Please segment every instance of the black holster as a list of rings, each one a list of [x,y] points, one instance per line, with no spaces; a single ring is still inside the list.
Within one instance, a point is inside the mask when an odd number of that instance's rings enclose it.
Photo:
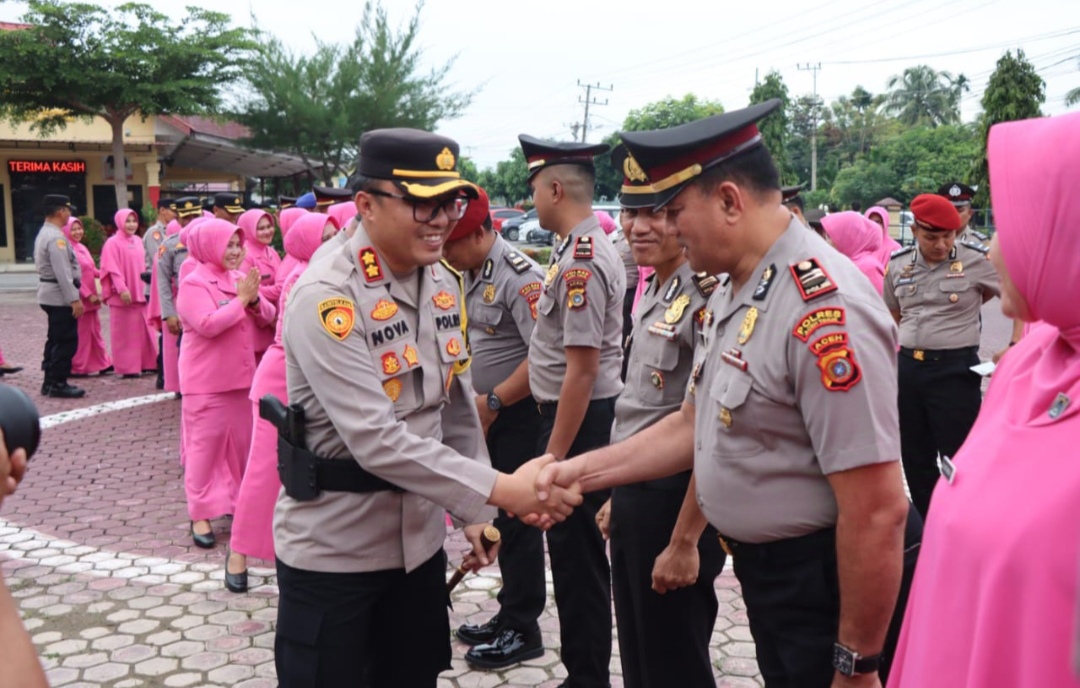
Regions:
[[[274,425],[278,431],[278,474],[287,495],[297,501],[308,501],[316,499],[322,491],[337,491],[359,493],[386,491],[402,492],[400,488],[366,471],[354,460],[319,457],[306,449],[303,408],[297,404],[286,406],[272,394],[260,398],[260,416]]]

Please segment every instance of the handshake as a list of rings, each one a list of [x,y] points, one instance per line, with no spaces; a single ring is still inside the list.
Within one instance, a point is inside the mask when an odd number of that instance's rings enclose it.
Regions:
[[[546,530],[558,523],[564,521],[583,500],[583,491],[580,479],[584,473],[583,457],[558,462],[552,454],[546,454],[528,461],[512,474],[499,473],[488,503],[500,508],[530,525]]]

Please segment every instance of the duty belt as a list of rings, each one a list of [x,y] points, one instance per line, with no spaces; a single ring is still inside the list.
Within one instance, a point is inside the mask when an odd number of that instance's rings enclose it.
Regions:
[[[58,284],[58,280],[57,279],[47,278],[39,278],[39,281],[45,283],[49,283]]]
[[[718,535],[722,549],[731,557],[786,562],[801,561],[826,549],[835,548],[835,527],[829,527],[805,535],[762,543],[744,543],[722,535]]]
[[[278,473],[287,495],[297,501],[308,501],[316,499],[322,491],[361,493],[386,491],[403,492],[400,488],[368,472],[351,458],[335,459],[318,456],[307,450],[304,444],[304,413],[302,407],[296,404],[286,407],[274,395],[266,395],[260,399],[260,416],[274,425],[278,431]]]
[[[930,350],[932,349],[914,349],[906,347],[900,347],[901,354],[917,361],[937,361],[963,359],[967,359],[973,354],[977,354],[978,347],[973,346],[954,349]]]

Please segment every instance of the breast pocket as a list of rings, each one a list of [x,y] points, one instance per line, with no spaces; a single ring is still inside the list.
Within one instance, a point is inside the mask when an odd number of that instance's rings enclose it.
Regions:
[[[714,414],[713,427],[717,428],[717,435],[713,440],[714,453],[717,459],[722,460],[728,457],[748,457],[761,453],[765,447],[760,429],[754,417],[754,407],[752,393],[753,381],[749,374],[739,371],[732,367],[730,371],[725,369],[731,366],[722,366],[722,372],[715,377],[710,387],[710,412]]]
[[[967,304],[975,293],[969,280],[965,278],[956,278],[952,279],[946,279],[938,283],[938,294],[935,300],[946,305],[952,305],[963,306]]]
[[[415,410],[419,405],[420,396],[416,390],[421,378],[417,373],[420,369],[415,344],[401,344],[374,349],[371,353],[377,377],[384,392],[394,405],[395,417],[399,419]]]
[[[503,311],[497,308],[481,307],[477,307],[469,312],[470,325],[489,334],[493,334],[503,318]]]
[[[655,341],[646,340],[642,342],[642,349],[638,362],[636,373],[639,379],[639,386],[641,397],[645,402],[660,405],[667,405],[680,402],[684,398],[687,372],[678,375],[679,349],[677,342],[661,341],[654,337]]]

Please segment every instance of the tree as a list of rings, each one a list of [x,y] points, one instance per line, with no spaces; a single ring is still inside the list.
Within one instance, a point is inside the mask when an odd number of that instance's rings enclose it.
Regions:
[[[797,182],[788,158],[786,148],[789,124],[788,115],[789,99],[788,90],[779,72],[774,69],[766,75],[764,80],[755,86],[750,97],[750,104],[760,103],[776,97],[782,101],[781,108],[758,123],[764,144],[771,154],[781,174],[781,182],[785,184]]]
[[[938,72],[925,64],[905,69],[902,75],[894,75],[887,82],[888,93],[883,108],[884,112],[894,116],[908,126],[928,125],[934,126],[960,122],[959,104],[963,93],[970,90],[968,79],[962,74],[955,78],[947,71]]]
[[[354,162],[362,133],[384,127],[408,127],[433,131],[441,121],[458,117],[471,103],[476,91],[454,91],[448,77],[455,62],[454,58],[424,74],[421,64],[422,51],[417,42],[421,25],[422,1],[404,29],[393,28],[381,2],[367,1],[352,44],[342,46],[318,43],[314,56],[291,55],[276,38],[264,41],[259,59],[250,61],[245,74],[250,94],[235,116],[252,130],[250,145],[288,150],[303,158],[312,174],[323,164],[322,178],[329,180]]]
[[[101,117],[112,129],[112,155],[118,170],[123,170],[123,122],[131,116],[213,113],[219,106],[221,87],[239,77],[239,68],[253,46],[242,29],[231,27],[228,15],[195,7],[187,8],[184,22],[180,25],[145,4],[129,3],[110,10],[83,3],[68,3],[57,0],[28,0],[28,9],[21,19],[32,27],[16,31],[0,31],[0,114],[13,122],[32,121],[32,128],[45,136],[65,127],[71,119]],[[117,203],[121,209],[128,206],[126,178],[122,171],[115,175]]]
[[[1066,106],[1070,107],[1080,102],[1080,87],[1070,90],[1066,95]]]
[[[510,151],[510,159],[498,162],[494,170],[486,170],[480,175],[488,183],[482,184],[491,198],[498,198],[510,206],[529,198],[528,179],[528,168],[521,147],[516,147]]]
[[[1009,50],[999,59],[982,98],[983,113],[980,119],[980,128],[982,148],[970,175],[970,182],[978,186],[974,203],[983,208],[989,205],[990,190],[986,148],[990,128],[997,123],[1043,116],[1040,107],[1045,100],[1045,82],[1026,58],[1023,50],[1018,50],[1015,58]]]

